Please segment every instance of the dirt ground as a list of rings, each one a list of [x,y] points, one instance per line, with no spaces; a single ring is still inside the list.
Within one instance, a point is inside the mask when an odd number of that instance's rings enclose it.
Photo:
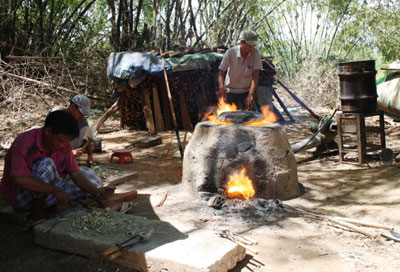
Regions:
[[[384,239],[380,234],[388,231],[383,229],[362,228],[378,236],[374,239],[313,217],[284,212],[279,216],[256,218],[251,223],[231,215],[226,216],[222,213],[207,207],[204,202],[184,196],[180,191],[182,168],[182,160],[171,156],[178,150],[174,132],[161,133],[163,144],[150,148],[131,147],[133,142],[147,136],[146,132],[124,130],[102,131],[98,136],[103,141],[103,153],[95,153],[95,161],[102,165],[120,169],[139,172],[139,177],[118,187],[119,192],[134,188],[138,191],[137,206],[129,213],[171,222],[181,229],[200,228],[212,230],[218,227],[227,227],[259,242],[251,247],[259,254],[250,253],[233,271],[400,271],[400,243]],[[369,163],[361,166],[339,163],[337,151],[328,152],[316,158],[312,158],[312,150],[296,154],[299,181],[305,188],[305,193],[295,199],[284,201],[285,204],[324,215],[349,217],[392,226],[400,233],[400,164],[383,165],[378,154],[369,157]],[[130,271],[129,269],[101,260],[92,260],[84,257],[42,248],[34,244],[32,231],[19,233],[20,226],[0,222],[0,271],[71,271]],[[312,135],[308,128],[310,120],[305,112],[299,110],[293,114],[298,123],[284,125],[289,142],[293,144]],[[130,148],[135,162],[122,165],[109,162],[111,150]],[[396,156],[400,150],[399,134],[394,132],[395,123],[387,123],[387,147],[392,149]],[[167,191],[169,196],[161,207],[156,207]],[[167,157],[163,156],[168,148],[169,139],[173,139]],[[318,115],[331,114],[330,110],[319,110]],[[0,167],[2,170],[5,156],[1,156]],[[185,136],[181,131],[181,140]]]

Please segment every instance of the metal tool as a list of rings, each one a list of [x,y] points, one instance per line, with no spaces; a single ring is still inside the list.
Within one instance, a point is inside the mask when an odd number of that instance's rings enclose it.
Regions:
[[[130,248],[139,243],[143,243],[147,241],[152,235],[154,231],[152,230],[154,229],[150,229],[150,230],[138,233],[126,240],[121,243],[117,244],[114,246],[109,248],[105,251],[103,252],[103,256],[108,258],[111,261],[117,258],[122,254],[122,250]],[[128,244],[127,243],[137,238],[140,238],[134,242]]]
[[[43,233],[47,233],[51,230],[57,225],[62,222],[68,220],[63,216],[65,215],[60,215],[55,221],[55,222],[44,230],[43,229]]]

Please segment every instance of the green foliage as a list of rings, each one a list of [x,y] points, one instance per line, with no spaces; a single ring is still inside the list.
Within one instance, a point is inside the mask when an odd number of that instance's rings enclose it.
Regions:
[[[72,69],[89,73],[94,82],[100,82],[97,77],[104,77],[106,61],[110,51],[132,50],[145,51],[183,47],[200,48],[222,45],[229,47],[236,44],[240,33],[244,29],[253,29],[260,34],[260,50],[264,56],[273,56],[280,75],[290,81],[308,73],[323,74],[337,62],[368,59],[375,59],[378,67],[399,58],[400,46],[400,15],[400,7],[398,1],[390,0],[386,1],[370,0],[357,1],[353,0],[257,0],[249,1],[227,0],[134,0],[34,0],[0,0],[0,53],[3,58],[9,54],[20,55],[65,56]],[[154,11],[154,4],[158,2],[158,10]],[[131,1],[133,10],[129,10]],[[95,72],[89,72],[92,68]]]

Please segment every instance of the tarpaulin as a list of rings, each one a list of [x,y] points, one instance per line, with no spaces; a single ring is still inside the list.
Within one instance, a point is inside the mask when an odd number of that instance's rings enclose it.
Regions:
[[[152,75],[159,76],[163,76],[163,65],[160,56],[156,56],[152,54],[148,53],[136,52],[129,51],[125,52],[117,52],[119,53],[112,52],[108,58],[107,71],[107,76],[117,81],[117,83],[121,83],[127,79],[138,78],[147,73]],[[165,68],[168,73],[172,68],[171,64],[165,59]]]
[[[168,60],[173,66],[173,72],[190,70],[199,69],[205,69],[209,71],[211,70],[211,64],[212,62],[221,61],[224,55],[220,54],[211,52],[212,53],[196,54],[189,54],[179,58],[174,57],[168,58]]]

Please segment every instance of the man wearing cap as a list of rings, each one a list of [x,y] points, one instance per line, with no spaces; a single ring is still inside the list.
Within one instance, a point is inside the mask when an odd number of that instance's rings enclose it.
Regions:
[[[225,102],[230,104],[234,103],[238,108],[243,110],[251,108],[254,104],[254,100],[253,96],[258,84],[259,72],[262,66],[259,50],[255,47],[258,42],[258,36],[254,31],[246,30],[241,33],[240,38],[240,44],[227,50],[219,67],[219,73],[218,77],[219,91],[220,95],[226,96]]]
[[[80,157],[86,150],[87,156],[87,164],[89,167],[93,165],[93,148],[92,144],[90,140],[92,137],[92,132],[89,127],[88,122],[84,115],[90,115],[90,101],[88,97],[84,95],[80,94],[75,96],[71,99],[70,104],[66,111],[71,113],[75,117],[78,122],[79,130],[79,136],[74,139],[70,141],[73,151],[74,157]]]

